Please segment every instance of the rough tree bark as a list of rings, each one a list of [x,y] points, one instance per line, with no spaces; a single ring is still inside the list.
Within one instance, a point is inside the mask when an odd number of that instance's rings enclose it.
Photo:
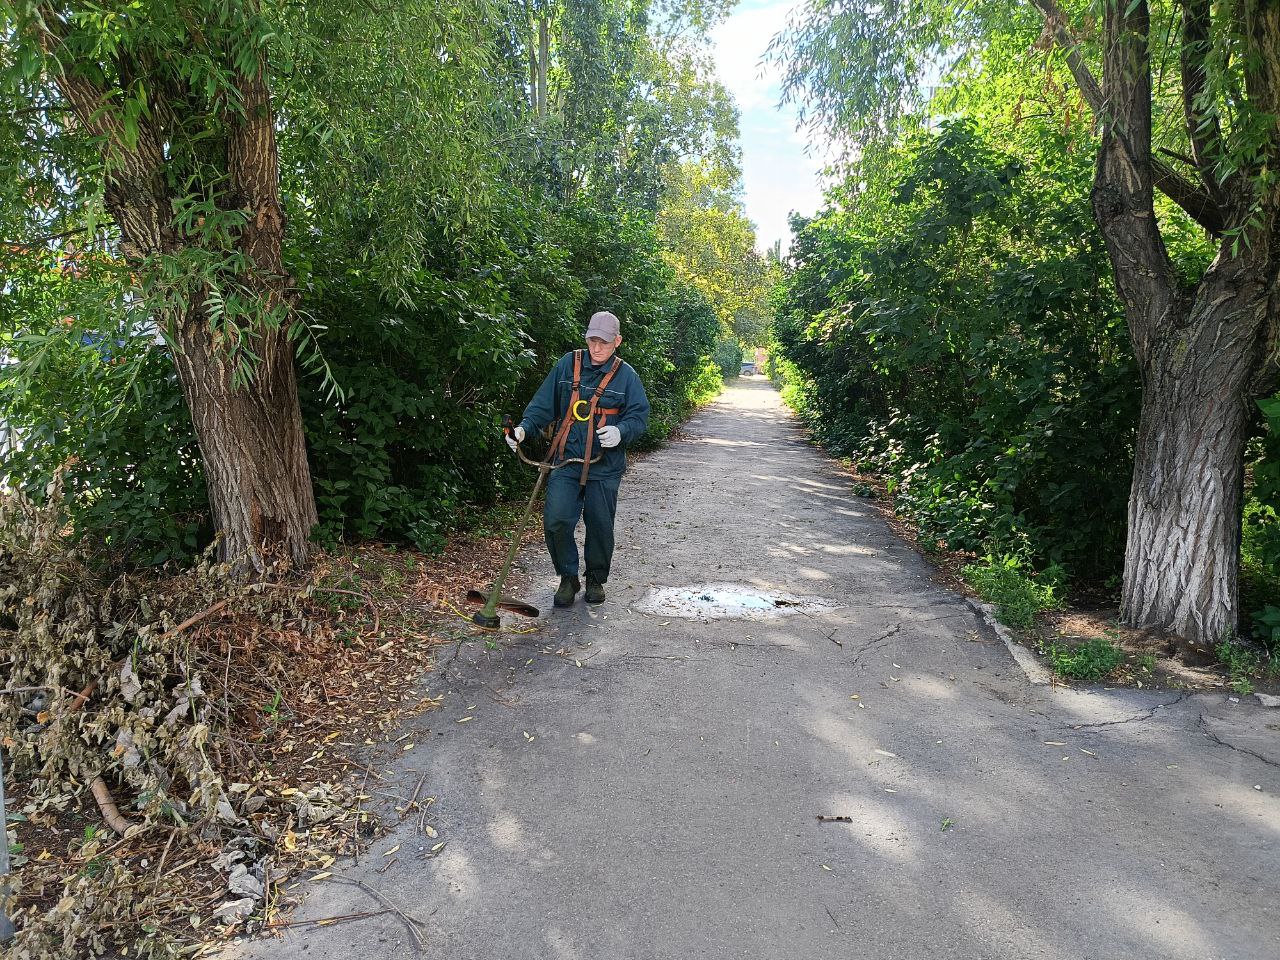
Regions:
[[[1093,191],[1094,213],[1109,253],[1142,378],[1143,401],[1129,505],[1122,615],[1130,625],[1161,627],[1197,645],[1212,645],[1236,630],[1244,452],[1256,398],[1274,384],[1276,329],[1280,321],[1280,293],[1277,286],[1280,217],[1274,191],[1259,195],[1245,170],[1222,182],[1216,172],[1222,135],[1201,103],[1210,30],[1210,0],[1183,0],[1180,59],[1185,120],[1197,172],[1189,179],[1152,156],[1152,98],[1148,0],[1106,0],[1102,84],[1095,82],[1054,0],[1033,0],[1058,43],[1066,49],[1069,66],[1102,128]],[[1154,210],[1154,189],[1160,189],[1222,242],[1217,256],[1194,290],[1184,290],[1167,255]],[[1248,93],[1256,108],[1275,110],[1280,46],[1253,45],[1257,59]],[[1260,43],[1275,39],[1280,7],[1276,0],[1244,0]],[[1223,234],[1234,228],[1246,231],[1241,243]]]
[[[215,332],[205,307],[197,302],[172,323],[175,368],[190,410],[208,484],[213,521],[220,536],[220,557],[247,571],[262,570],[271,556],[285,554],[296,564],[306,563],[310,552],[309,535],[317,517],[304,440],[288,325],[246,332],[252,352],[260,358],[248,383],[233,387],[233,360],[221,333]],[[104,202],[121,232],[121,252],[129,263],[144,269],[148,259],[177,251],[196,240],[181,236],[172,224],[172,196],[167,183],[163,126],[170,107],[157,93],[150,118],[140,119],[137,138],[131,144],[115,111],[103,109],[108,92],[70,63],[55,79],[81,127],[107,144],[111,158]],[[241,277],[270,305],[280,305],[291,314],[293,296],[280,252],[286,223],[279,197],[279,171],[273,112],[264,59],[259,58],[255,73],[236,77],[243,110],[229,121],[223,156],[228,185],[223,204],[246,213],[247,222],[237,241],[254,266],[250,277]],[[55,56],[60,42],[59,19],[49,15],[42,43]]]
[[[1134,626],[1158,626],[1199,645],[1212,645],[1233,632],[1237,625],[1244,447],[1250,433],[1255,386],[1265,366],[1265,300],[1248,281],[1234,291],[1229,283],[1219,283],[1220,299],[1206,294],[1204,284],[1191,305],[1176,299],[1160,328],[1144,343],[1138,358],[1143,380],[1143,400],[1129,504],[1122,606],[1123,619]]]
[[[213,517],[223,539],[221,549],[225,558],[244,558],[260,570],[266,550],[284,549],[295,563],[305,563],[309,552],[309,534],[317,519],[298,398],[292,346],[285,333],[287,326],[258,332],[252,347],[259,358],[250,384],[233,389],[229,364],[211,336],[207,317],[198,310],[181,319],[176,335],[180,349],[174,358],[198,436],[208,482]],[[237,84],[243,99],[244,111],[231,125],[225,153],[229,177],[228,206],[250,213],[239,242],[257,267],[252,279],[265,303],[292,305],[292,289],[282,259],[285,218],[279,195],[279,162],[265,62],[260,61],[255,76],[241,75]]]

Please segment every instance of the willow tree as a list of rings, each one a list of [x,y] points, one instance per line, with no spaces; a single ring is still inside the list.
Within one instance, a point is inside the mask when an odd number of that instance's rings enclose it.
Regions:
[[[168,343],[198,439],[223,556],[261,568],[266,551],[283,551],[298,563],[307,560],[309,535],[317,517],[299,411],[292,340],[297,338],[296,294],[281,257],[286,221],[280,195],[277,123],[267,63],[274,29],[253,0],[99,4],[27,0],[7,7],[1,29],[14,50],[6,69],[7,92],[35,117],[35,130],[59,127],[68,141],[89,140],[101,165],[65,169],[70,202],[82,215],[62,219],[74,237],[84,213],[106,212],[116,231],[110,250],[137,277],[138,293]],[[33,221],[50,213],[33,203]]]
[[[927,116],[931,84],[960,82],[970,54],[996,34],[1027,33],[1027,57],[1062,56],[1100,130],[1092,194],[1094,217],[1105,240],[1142,377],[1143,401],[1130,496],[1121,614],[1132,625],[1161,627],[1197,643],[1214,643],[1236,628],[1244,453],[1258,398],[1275,388],[1280,306],[1280,3],[1275,0],[1185,0],[1172,4],[1147,0],[1103,0],[1100,28],[1082,5],[1064,10],[1053,0],[1025,0],[1031,7],[989,1],[959,6],[934,0],[911,0],[889,8],[871,0],[815,0],[774,45],[788,61],[790,94],[803,100],[809,119],[862,142],[893,135],[906,122]],[[1181,279],[1166,249],[1156,200],[1159,191],[1213,238],[1217,254],[1193,284]]]
[[[122,0],[12,0],[0,6],[0,156],[3,244],[9,269],[78,271],[86,258],[118,265],[119,288],[98,314],[131,310],[159,332],[169,352],[194,425],[222,556],[247,569],[261,569],[271,554],[306,561],[317,513],[300,415],[295,357],[322,367],[291,255],[290,230],[358,236],[351,266],[379,279],[388,299],[409,300],[407,284],[443,220],[464,231],[467,212],[485,197],[483,165],[471,162],[493,135],[482,94],[492,56],[492,16],[486,0],[400,1],[384,5],[296,4],[259,0],[160,0],[142,5]],[[50,315],[101,337],[82,305],[50,303]]]

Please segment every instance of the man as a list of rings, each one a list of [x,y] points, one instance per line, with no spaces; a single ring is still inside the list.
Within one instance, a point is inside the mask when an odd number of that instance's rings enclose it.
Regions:
[[[506,440],[513,450],[528,435],[554,425],[551,455],[553,461],[600,456],[598,463],[564,467],[549,474],[544,505],[544,536],[553,564],[561,579],[553,600],[556,607],[570,607],[581,587],[575,532],[579,517],[585,518],[585,602],[596,605],[604,600],[614,546],[614,522],[619,485],[626,466],[625,448],[646,432],[650,408],[646,393],[635,370],[614,353],[622,342],[619,319],[612,313],[601,311],[591,316],[586,332],[587,349],[569,352],[556,363],[526,408],[521,423]]]

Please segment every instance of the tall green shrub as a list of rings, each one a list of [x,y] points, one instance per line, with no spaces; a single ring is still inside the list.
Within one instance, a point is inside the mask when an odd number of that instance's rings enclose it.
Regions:
[[[1122,554],[1129,469],[1138,400],[1138,381],[1106,259],[1090,220],[1087,155],[1070,151],[1072,133],[1044,131],[1036,142],[1049,144],[1035,156],[1015,155],[961,120],[874,153],[829,199],[830,205],[815,220],[801,224],[793,249],[794,266],[775,326],[788,396],[827,444],[896,479],[899,506],[920,524],[925,541],[972,552],[1019,555],[1036,562],[1059,561],[1077,576],[1104,578],[1116,571]]]

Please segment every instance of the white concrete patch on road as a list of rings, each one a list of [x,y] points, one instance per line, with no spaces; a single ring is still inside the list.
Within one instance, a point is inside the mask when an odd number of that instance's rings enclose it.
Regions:
[[[656,616],[671,617],[706,621],[724,619],[762,620],[783,617],[799,612],[835,608],[840,605],[822,598],[766,591],[748,585],[732,584],[707,584],[685,587],[656,588],[634,605],[634,609]]]

